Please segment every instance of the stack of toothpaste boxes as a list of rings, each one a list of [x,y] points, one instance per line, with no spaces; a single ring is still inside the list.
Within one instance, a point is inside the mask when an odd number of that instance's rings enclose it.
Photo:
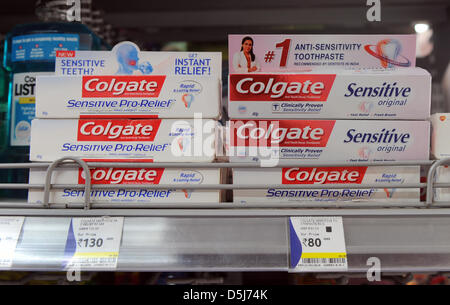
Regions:
[[[36,92],[36,119],[32,121],[30,161],[51,162],[64,157],[77,157],[89,162],[125,162],[125,167],[96,167],[90,169],[92,184],[115,184],[118,188],[92,189],[91,203],[132,203],[136,204],[202,202],[219,202],[222,194],[217,190],[145,189],[141,184],[162,184],[166,185],[189,184],[220,184],[222,177],[220,169],[195,168],[197,162],[214,162],[216,155],[217,122],[221,98],[221,52],[143,52],[132,42],[122,42],[114,47],[112,51],[61,51],[57,53],[55,75],[38,77]],[[52,184],[85,184],[86,174],[79,168],[57,168],[52,177]],[[84,202],[84,190],[72,188],[50,190],[50,203],[75,203]],[[171,167],[151,168],[141,167],[139,163],[175,162],[192,163],[192,168]],[[42,169],[31,169],[30,174],[30,184],[43,183],[46,171]],[[40,203],[43,199],[43,190],[36,189],[29,192],[29,202]],[[120,188],[132,184],[137,188]]]
[[[341,184],[400,184],[419,183],[420,166],[356,166],[359,162],[429,160],[430,127],[429,123],[431,96],[431,76],[427,71],[415,67],[415,35],[410,35],[240,35],[229,35],[230,72],[228,112],[231,119],[228,128],[226,145],[231,162],[246,162],[259,161],[264,168],[241,168],[233,170],[233,184],[268,184],[268,189],[234,190],[234,203],[256,202],[349,201],[419,202],[419,189],[392,188],[330,189],[326,185]],[[329,164],[325,166],[270,168],[283,160]],[[315,185],[310,189],[290,189],[269,187],[276,184],[293,185]],[[332,162],[345,164],[338,167]]]

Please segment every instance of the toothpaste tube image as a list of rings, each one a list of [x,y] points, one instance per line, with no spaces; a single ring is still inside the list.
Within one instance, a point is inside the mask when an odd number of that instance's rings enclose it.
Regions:
[[[183,184],[220,184],[221,176],[220,169],[183,169],[161,168],[103,168],[99,167],[90,169],[92,184],[105,184],[118,186],[117,188],[109,189],[92,189],[91,194],[91,203],[172,203],[195,202],[220,202],[220,191],[216,190],[158,189],[146,189],[139,186],[145,184],[168,184],[172,185]],[[54,171],[52,178],[52,184],[85,184],[85,172],[80,168],[59,168]],[[67,189],[51,189],[49,199],[51,203],[84,203],[85,189],[65,188]],[[42,169],[30,169],[29,183],[42,184],[45,180],[46,170]],[[44,195],[43,189],[33,189],[29,191],[28,202],[33,203],[42,203]],[[121,188],[121,186],[132,184],[137,187],[130,189]],[[110,162],[107,160],[96,160],[100,162]]]
[[[280,159],[294,159],[308,161],[361,162],[373,161],[429,160],[429,121],[379,121],[335,120],[231,120],[227,126],[226,137],[227,153],[231,162],[267,161],[274,162]]]
[[[409,68],[393,70],[372,70],[354,71],[346,70],[322,73],[272,74],[229,74],[229,96],[228,109],[230,118],[245,118],[272,119],[295,118],[355,119],[409,119],[426,120],[430,117],[431,94],[431,76],[426,70],[419,68]]]
[[[36,91],[36,118],[68,118],[91,117],[109,117],[117,115],[130,117],[137,116],[149,116],[157,118],[193,118],[195,113],[202,113],[204,118],[218,118],[221,98],[221,88],[220,79],[213,77],[201,77],[153,75],[138,76],[134,75],[126,76],[122,75],[118,76],[113,75],[101,76],[56,76],[38,77]]]
[[[242,203],[251,202],[287,202],[320,201],[326,202],[341,201],[379,201],[386,202],[399,200],[404,201],[419,202],[419,189],[393,188],[341,189],[327,189],[325,185],[342,184],[400,184],[419,183],[419,176],[420,170],[419,166],[389,167],[326,167],[282,168],[264,168],[262,174],[260,169],[233,169],[233,184],[266,184],[270,186],[274,184],[293,185],[323,185],[324,189],[277,189],[273,188],[248,190],[233,190],[234,202]]]
[[[211,162],[215,159],[216,149],[216,131],[217,123],[213,120],[194,120],[144,119],[55,119],[51,120],[36,119],[32,121],[30,156],[30,161],[53,161],[66,156],[85,158],[146,159],[152,159],[156,162]]]
[[[230,74],[237,73],[252,73],[254,69],[248,69],[245,56],[241,49],[245,40],[251,39],[253,55],[251,66],[257,68],[256,72],[296,72],[309,69],[320,70],[333,69],[398,68],[415,67],[416,51],[416,35],[410,35],[288,35],[267,35],[241,34],[228,36],[229,60],[229,68]]]

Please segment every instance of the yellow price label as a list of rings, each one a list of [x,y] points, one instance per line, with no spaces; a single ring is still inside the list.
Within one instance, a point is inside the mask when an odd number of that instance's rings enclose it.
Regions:
[[[346,258],[348,254],[344,253],[302,253],[301,258]]]
[[[35,104],[35,97],[21,97],[23,98],[19,98],[19,104]]]
[[[74,257],[80,258],[83,257],[104,257],[111,258],[118,257],[118,252],[88,252],[82,253],[84,252],[77,252],[79,253],[75,253]]]

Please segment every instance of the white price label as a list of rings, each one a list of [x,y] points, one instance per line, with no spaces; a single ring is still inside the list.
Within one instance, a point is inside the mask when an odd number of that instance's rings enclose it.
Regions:
[[[342,217],[291,217],[289,222],[290,236],[290,271],[295,272],[322,272],[347,271],[348,267],[345,241]]]
[[[25,217],[0,217],[0,268],[5,269],[11,268],[12,264],[17,243],[21,232]]]
[[[68,270],[114,270],[117,264],[123,228],[123,217],[92,217],[88,218],[73,218],[70,225],[66,245],[64,267]]]

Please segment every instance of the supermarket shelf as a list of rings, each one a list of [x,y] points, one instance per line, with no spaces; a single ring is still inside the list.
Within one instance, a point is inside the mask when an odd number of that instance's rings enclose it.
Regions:
[[[183,215],[186,211],[180,211],[179,217],[141,216],[126,216],[117,269],[119,271],[288,271],[288,256],[289,248],[286,216],[276,216],[283,214],[293,215],[292,209],[272,216],[236,217],[231,215],[210,217],[208,213],[199,213],[202,218]],[[369,267],[366,264],[368,258],[374,256],[380,258],[382,272],[427,272],[450,271],[450,209],[403,209],[393,209],[393,212],[364,210],[299,210],[293,214],[304,215],[343,215],[344,229],[349,262],[349,272],[366,272]],[[62,259],[70,218],[57,216],[40,217],[32,216],[26,218],[17,247],[12,270],[55,271],[61,270]],[[98,211],[90,210],[88,215],[115,215],[114,210]],[[126,211],[120,210],[118,214],[127,215]],[[63,210],[52,210],[52,212],[66,212]],[[83,217],[83,213],[71,213]]]
[[[381,272],[450,272],[450,202],[434,202],[432,194],[435,188],[450,187],[450,184],[435,183],[433,177],[437,166],[450,163],[450,159],[437,161],[378,162],[357,165],[387,166],[408,165],[430,165],[427,182],[404,185],[371,185],[335,184],[326,187],[333,188],[371,188],[382,187],[427,188],[428,199],[424,202],[316,202],[311,201],[278,203],[168,203],[160,204],[96,203],[85,197],[85,203],[71,203],[57,204],[48,201],[50,188],[85,188],[87,195],[91,189],[115,187],[106,185],[90,184],[89,166],[122,167],[192,167],[192,164],[118,163],[87,163],[79,159],[69,158],[71,165],[64,159],[49,163],[19,164],[21,168],[34,167],[48,168],[46,183],[37,185],[21,184],[0,184],[0,189],[5,188],[25,189],[36,188],[44,189],[46,196],[43,203],[29,203],[22,201],[2,199],[0,203],[0,216],[26,216],[11,270],[44,271],[61,271],[68,228],[72,217],[124,216],[124,224],[117,271],[288,271],[289,255],[288,218],[294,216],[341,216],[343,219],[349,267],[348,273],[364,273],[368,270],[367,261],[371,256],[381,259]],[[59,166],[82,166],[87,172],[86,185],[70,185],[50,184],[52,170]],[[143,188],[154,189],[175,188],[232,190],[239,189],[267,188],[267,185],[139,185]],[[194,167],[261,167],[258,163],[199,163]],[[282,161],[276,167],[317,166],[338,166],[343,164],[335,163],[305,164],[293,161]],[[272,185],[277,188],[321,188],[321,185]],[[17,164],[5,164],[1,168],[16,168]],[[123,189],[136,187],[131,185],[123,185]]]

